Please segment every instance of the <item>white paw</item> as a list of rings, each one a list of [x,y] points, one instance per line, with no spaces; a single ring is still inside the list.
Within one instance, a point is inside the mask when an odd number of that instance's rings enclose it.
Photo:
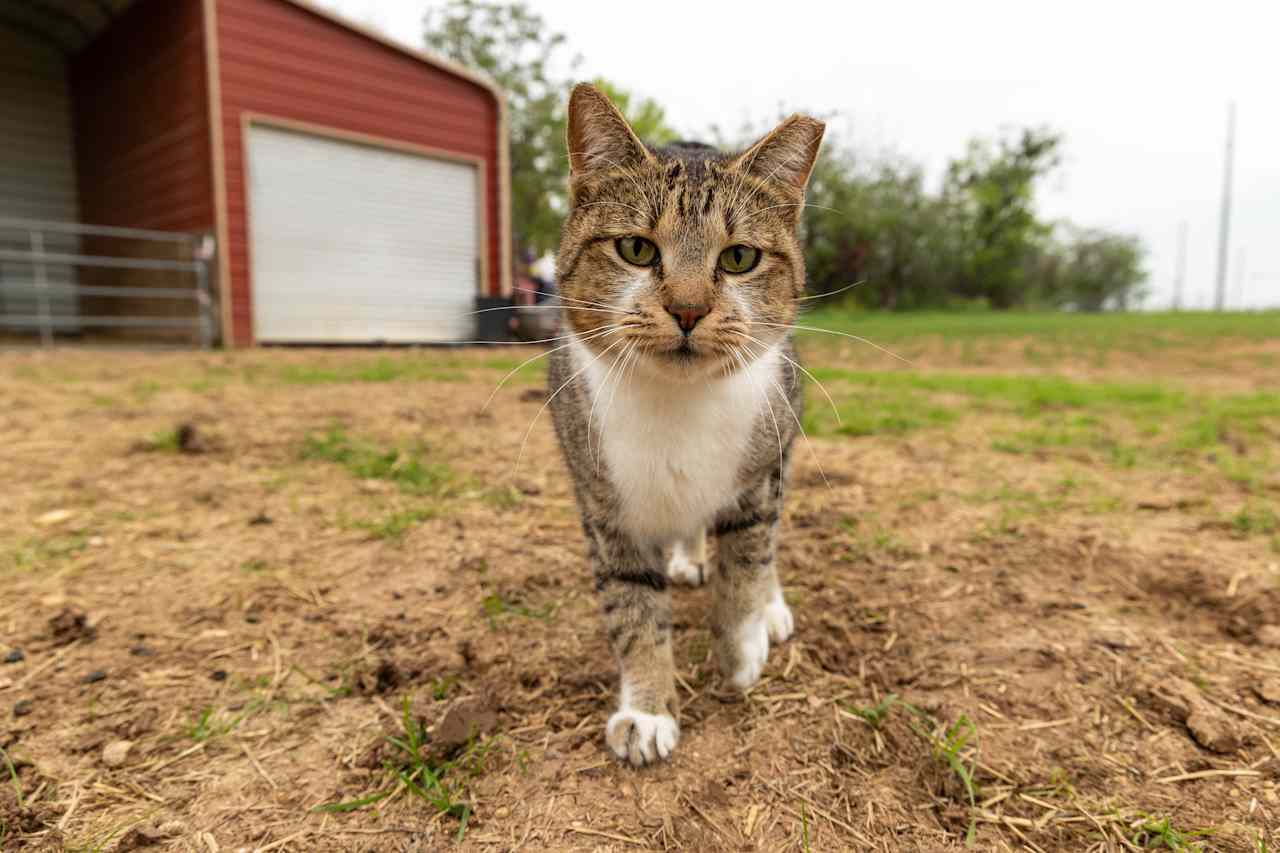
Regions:
[[[679,726],[674,718],[666,714],[649,714],[624,707],[611,716],[606,727],[606,740],[613,752],[621,759],[630,761],[633,766],[639,767],[669,757],[679,741]]]
[[[764,619],[767,625],[769,638],[775,643],[782,643],[789,639],[794,631],[794,617],[779,591],[774,598],[764,609]]]
[[[758,681],[768,657],[770,628],[762,614],[751,618],[739,629],[737,639],[737,667],[731,677],[732,684],[740,690],[745,691]]]
[[[667,567],[667,573],[672,582],[690,586],[702,586],[706,581],[705,563],[697,562],[681,547],[677,545]]]

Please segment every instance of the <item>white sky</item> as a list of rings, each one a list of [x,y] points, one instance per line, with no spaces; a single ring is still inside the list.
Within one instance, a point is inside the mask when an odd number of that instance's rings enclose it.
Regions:
[[[1198,2],[1175,0],[1077,0],[1048,4],[1031,0],[886,0],[876,3],[775,0],[760,3],[659,0],[622,5],[582,0],[529,0],[582,57],[581,78],[600,76],[663,104],[674,127],[696,139],[713,123],[733,132],[747,119],[760,123],[792,109],[832,115],[827,138],[870,151],[890,149],[926,165],[934,179],[971,137],[1032,124],[1046,124],[1065,133],[1065,163],[1039,197],[1043,215],[1137,234],[1147,243],[1152,306],[1170,304],[1180,221],[1189,227],[1185,306],[1208,307],[1213,297],[1227,102],[1234,98],[1238,108],[1234,206],[1227,292],[1229,306],[1280,306],[1280,3],[1273,0]],[[321,0],[329,7],[413,45],[421,45],[421,20],[429,0]]]

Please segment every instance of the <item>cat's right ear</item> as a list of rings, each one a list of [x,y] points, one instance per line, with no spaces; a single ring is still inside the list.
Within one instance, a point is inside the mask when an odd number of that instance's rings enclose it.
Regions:
[[[577,177],[600,168],[626,168],[652,158],[650,153],[606,95],[590,84],[580,83],[573,90],[569,101],[567,141],[570,161],[571,176]]]

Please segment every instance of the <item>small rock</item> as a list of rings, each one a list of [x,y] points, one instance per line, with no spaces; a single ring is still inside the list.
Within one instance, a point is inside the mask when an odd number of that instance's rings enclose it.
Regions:
[[[88,539],[88,545],[91,547],[102,547],[106,545],[106,541],[104,537],[100,536],[93,536]]]
[[[144,644],[139,644],[130,648],[130,655],[145,657],[154,656],[155,652],[152,648]]]
[[[1259,643],[1270,648],[1280,648],[1280,625],[1267,624],[1259,627],[1256,632],[1256,636]]]
[[[210,676],[212,680],[220,682],[226,680],[227,676],[227,671],[219,669],[212,672]]]
[[[273,519],[264,512],[261,511],[248,521],[249,526],[260,526],[274,524]]]
[[[7,653],[4,658],[4,663],[9,664],[17,663],[23,661],[25,658],[25,653],[20,649],[15,648]]]
[[[475,703],[464,703],[455,706],[447,713],[442,721],[432,732],[433,741],[448,750],[464,746],[470,741],[496,729],[498,722],[497,715],[492,711]]]
[[[74,511],[67,509],[59,509],[47,512],[43,514],[36,519],[36,523],[40,526],[45,527],[52,526],[68,520],[75,515]]]
[[[33,709],[33,702],[27,699],[17,701],[13,707],[13,713],[14,717],[22,717],[31,713]]]
[[[1280,678],[1274,677],[1265,680],[1254,686],[1253,690],[1260,699],[1269,704],[1276,705],[1280,705]]]
[[[260,614],[254,611],[245,612],[244,619],[247,624],[258,624],[261,620]]]
[[[516,489],[522,494],[528,496],[537,496],[541,494],[542,490],[538,484],[530,480],[524,479],[520,479],[515,484]]]
[[[1240,745],[1239,739],[1229,728],[1226,720],[1204,708],[1198,708],[1192,712],[1186,721],[1186,725],[1195,741],[1205,748],[1215,753],[1226,754],[1236,751]]]
[[[106,671],[102,670],[95,670],[86,675],[82,680],[82,684],[93,684],[104,680],[108,677]]]
[[[123,766],[127,760],[130,751],[134,742],[127,740],[117,740],[109,744],[103,749],[102,758],[104,764],[109,767],[116,768]]]
[[[510,808],[503,806],[496,808],[494,815],[496,819],[504,819],[510,816]]]
[[[176,432],[178,448],[182,453],[195,454],[207,452],[210,448],[209,444],[205,441],[203,436],[199,434],[195,426],[190,423],[182,423],[177,427]]]

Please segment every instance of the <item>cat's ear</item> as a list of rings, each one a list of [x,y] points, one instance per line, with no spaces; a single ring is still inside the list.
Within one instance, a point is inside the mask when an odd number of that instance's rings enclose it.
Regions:
[[[567,142],[572,176],[578,176],[599,168],[624,168],[653,157],[632,130],[620,112],[597,87],[581,82],[573,90],[569,101]]]
[[[797,190],[803,191],[816,161],[825,129],[825,123],[807,116],[797,114],[789,117],[738,157],[734,164],[750,174],[768,181],[777,181]]]

